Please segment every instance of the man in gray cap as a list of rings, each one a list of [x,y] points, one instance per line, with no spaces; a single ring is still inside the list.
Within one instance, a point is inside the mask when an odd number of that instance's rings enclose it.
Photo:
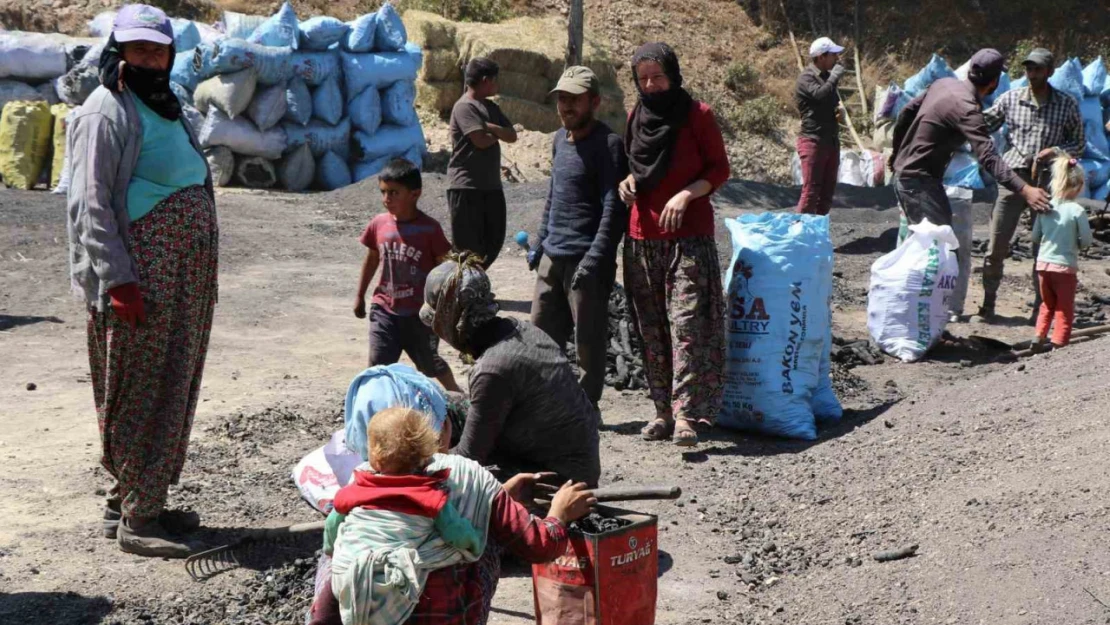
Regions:
[[[615,276],[617,247],[624,234],[628,219],[627,210],[619,196],[618,185],[628,172],[621,137],[595,118],[601,101],[599,81],[593,71],[586,67],[576,66],[566,69],[552,93],[557,95],[557,109],[564,128],[555,133],[550,187],[538,234],[528,255],[529,268],[537,271],[531,314],[532,323],[544,331],[562,348],[573,335],[581,374],[580,382],[591,402],[596,405],[602,394],[606,369],[606,347],[608,343],[608,300]]]
[[[894,128],[891,167],[895,175],[895,190],[904,213],[912,225],[926,219],[937,225],[952,225],[952,212],[942,182],[944,173],[954,152],[966,142],[970,142],[972,150],[982,167],[992,174],[1001,186],[1018,195],[1027,203],[1037,209],[1047,208],[1049,197],[1045,191],[1028,184],[1011,169],[995,150],[982,110],[982,99],[995,91],[1000,77],[1005,68],[1003,56],[994,49],[983,49],[971,58],[967,80],[946,77],[936,81],[922,94],[912,100],[900,114]]]
[[[1054,72],[1053,55],[1046,49],[1036,48],[1022,61],[1029,86],[1004,93],[984,115],[989,130],[993,132],[1005,124],[1007,145],[1011,146],[1002,158],[1018,177],[1030,184],[1038,184],[1032,177],[1032,167],[1036,162],[1039,172],[1049,167],[1057,153],[1066,153],[1071,158],[1080,158],[1085,148],[1084,126],[1078,104],[1071,96],[1053,88],[1048,81]],[[1026,207],[1025,198],[1001,187],[992,215],[990,240],[983,270],[984,300],[978,316],[988,322],[994,317],[996,296],[1002,280],[1004,262],[1009,253],[1010,243]]]

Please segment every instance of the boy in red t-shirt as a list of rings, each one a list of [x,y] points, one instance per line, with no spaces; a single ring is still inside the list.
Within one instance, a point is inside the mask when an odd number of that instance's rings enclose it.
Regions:
[[[387,213],[378,215],[371,220],[359,241],[368,248],[361,272],[354,312],[359,319],[366,317],[365,296],[371,281],[381,264],[382,275],[373,295],[370,313],[370,347],[369,366],[394,364],[398,361],[402,350],[409,355],[417,369],[426,376],[435,378],[449,391],[460,392],[449,366],[438,354],[438,337],[420,321],[418,314],[424,300],[424,290],[427,274],[445,258],[451,247],[439,223],[416,208],[422,189],[421,172],[407,159],[399,158],[389,162],[379,175],[379,186]]]

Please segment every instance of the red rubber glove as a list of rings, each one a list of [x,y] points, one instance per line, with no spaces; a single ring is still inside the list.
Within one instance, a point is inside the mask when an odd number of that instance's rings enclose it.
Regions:
[[[133,328],[140,324],[145,323],[146,319],[144,306],[138,283],[127,283],[108,289],[110,303],[113,310],[121,319]]]

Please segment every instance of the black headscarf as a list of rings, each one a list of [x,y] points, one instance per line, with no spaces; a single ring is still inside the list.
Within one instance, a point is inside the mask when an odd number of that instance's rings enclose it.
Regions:
[[[171,69],[154,70],[127,64],[123,72],[123,80],[126,87],[130,90],[152,110],[165,119],[175,121],[179,119],[182,111],[180,103],[170,87]],[[99,76],[101,84],[114,93],[119,93],[120,63],[123,59],[121,46],[111,34],[101,54],[99,62]],[[171,43],[170,51],[171,67],[174,57],[174,48]]]
[[[683,81],[677,56],[671,47],[664,43],[648,43],[638,48],[633,56],[631,64],[636,85],[640,97],[629,120],[625,136],[625,144],[630,170],[636,182],[637,192],[649,191],[658,185],[668,170],[672,159],[673,149],[678,132],[685,123],[693,103],[693,98],[682,86]],[[636,76],[636,67],[643,61],[654,61],[660,64],[670,81],[670,89],[664,92],[648,94],[644,93]]]

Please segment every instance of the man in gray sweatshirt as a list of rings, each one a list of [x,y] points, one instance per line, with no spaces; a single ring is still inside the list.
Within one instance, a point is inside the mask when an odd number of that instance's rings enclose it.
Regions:
[[[601,396],[604,384],[608,338],[608,301],[615,276],[617,248],[627,226],[627,210],[619,196],[618,185],[625,175],[627,167],[622,139],[595,116],[600,105],[599,80],[589,68],[577,66],[566,70],[552,93],[558,96],[558,112],[565,128],[556,133],[553,142],[553,162],[550,187],[537,238],[528,256],[529,268],[538,271],[530,317],[532,323],[545,332],[562,348],[573,334],[581,374],[580,382],[591,402],[596,405]]]

